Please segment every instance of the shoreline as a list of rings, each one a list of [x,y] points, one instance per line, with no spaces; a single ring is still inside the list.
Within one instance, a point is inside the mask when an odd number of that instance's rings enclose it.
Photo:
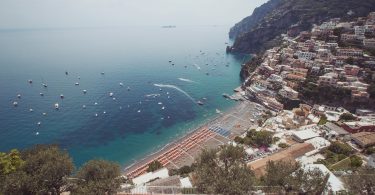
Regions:
[[[194,127],[189,131],[184,134],[173,139],[162,147],[153,152],[152,152],[139,160],[137,160],[133,163],[124,167],[123,168],[123,175],[133,178],[132,173],[138,170],[144,170],[150,162],[163,158],[164,155],[168,154],[171,150],[175,150],[176,147],[179,147],[179,144],[190,140],[188,139],[194,137],[194,135],[203,131],[209,131],[208,127],[215,124],[220,124],[219,122],[223,120],[228,116],[232,116],[242,107],[247,106],[248,103],[253,103],[255,102],[245,100],[247,101],[240,102],[234,103],[236,104],[227,108],[226,111],[222,112],[216,116],[211,118],[204,122],[199,124]],[[194,141],[189,141],[194,144]],[[226,138],[230,141],[232,139]],[[136,173],[135,176],[139,176]]]

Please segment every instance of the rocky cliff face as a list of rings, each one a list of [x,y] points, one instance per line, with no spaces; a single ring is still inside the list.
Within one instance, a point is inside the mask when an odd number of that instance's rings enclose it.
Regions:
[[[299,31],[308,30],[314,25],[322,22],[331,18],[339,17],[343,18],[348,17],[358,17],[365,16],[370,12],[375,10],[375,0],[271,0],[255,10],[254,13],[237,24],[230,30],[229,36],[236,39],[231,49],[232,52],[249,53],[257,53],[269,48],[278,43],[278,36],[283,33],[286,33],[287,31],[292,25],[297,26]],[[351,10],[355,13],[350,16],[346,13]]]
[[[282,0],[270,0],[270,1],[257,8],[253,11],[252,15],[245,18],[230,29],[229,36],[232,39],[234,39],[238,37],[238,36],[250,31],[252,28],[256,27],[263,18],[277,6],[278,6],[281,1]]]

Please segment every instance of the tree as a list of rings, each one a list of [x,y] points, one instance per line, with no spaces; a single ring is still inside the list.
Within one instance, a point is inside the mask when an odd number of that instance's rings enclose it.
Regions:
[[[375,147],[370,147],[366,149],[365,152],[367,155],[370,155],[375,153]]]
[[[275,162],[273,161],[269,161],[266,166],[265,174],[262,178],[262,182],[267,186],[272,187],[280,187],[285,192],[298,192],[302,194],[317,194],[322,191],[324,186],[327,179],[325,175],[318,169],[310,169],[306,170],[301,167],[300,164],[287,161],[279,161]]]
[[[162,168],[163,166],[159,161],[155,160],[156,161],[151,162],[148,166],[147,172],[152,172]]]
[[[328,150],[334,153],[338,154],[342,154],[347,156],[352,153],[352,149],[348,144],[344,143],[343,143],[336,141],[337,142],[333,142],[328,148]]]
[[[352,114],[348,113],[342,113],[344,114],[340,115],[339,120],[344,121],[349,121],[356,120],[356,116],[355,118]]]
[[[74,168],[72,161],[67,152],[60,150],[56,145],[36,145],[36,146],[21,152],[21,158],[24,160],[19,167],[19,158],[16,151],[12,152],[11,151],[13,164],[15,164],[16,169],[5,176],[1,190],[5,194],[59,194],[64,191],[68,183],[66,178],[71,174]]]
[[[121,188],[121,184],[125,182],[125,179],[121,177],[121,170],[119,165],[115,163],[102,160],[90,160],[80,168],[76,176],[76,184],[72,190],[72,194],[87,194],[100,195],[107,194],[109,195],[118,193],[116,192]]]
[[[366,167],[368,168],[362,168],[358,170],[352,174],[344,176],[344,181],[349,190],[352,194],[374,194],[375,192],[375,169]]]
[[[243,148],[230,145],[225,145],[219,150],[203,150],[197,160],[196,168],[194,173],[195,181],[195,185],[197,186],[197,190],[201,193],[212,194],[235,195],[247,194],[252,188],[254,181],[254,175],[252,171],[247,167],[243,157],[244,157],[245,153]]]
[[[363,162],[361,158],[358,156],[354,155],[350,157],[350,164],[351,166],[356,168],[361,167]]]
[[[20,153],[18,150],[14,149],[7,154],[8,153],[1,153],[0,151],[0,176],[2,175],[6,175],[16,171],[17,170],[24,164],[24,162],[21,158]]]
[[[326,124],[328,120],[327,121],[327,117],[324,113],[324,115],[322,115],[318,123],[318,125],[322,125]]]
[[[59,194],[65,190],[63,187],[67,185],[67,181],[66,178],[71,175],[74,169],[74,164],[73,166],[72,160],[69,155],[66,151],[61,151],[58,146],[54,145],[38,145],[27,150],[22,153],[22,157],[25,159],[25,163],[22,169],[28,177],[30,186],[30,191],[36,194],[45,194],[49,193],[54,194]]]

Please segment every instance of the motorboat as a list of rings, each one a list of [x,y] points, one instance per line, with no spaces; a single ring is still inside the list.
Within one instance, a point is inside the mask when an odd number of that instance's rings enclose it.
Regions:
[[[17,97],[18,98],[20,99],[21,98],[21,94],[18,94]]]
[[[59,104],[57,103],[55,103],[54,106],[57,111],[59,108]]]
[[[102,72],[101,71],[101,75],[104,75],[106,73]]]
[[[44,96],[44,94],[42,93],[40,93],[40,96]]]
[[[122,87],[123,87],[123,83],[121,82],[118,84]]]
[[[77,86],[80,84],[77,82],[74,84]]]
[[[83,105],[82,108],[85,109],[86,109],[86,105]]]
[[[42,82],[42,86],[45,88],[47,88],[47,84],[43,83]]]
[[[44,112],[43,111],[42,115],[45,116],[48,114]]]
[[[33,112],[33,109],[29,109],[29,112]]]
[[[41,122],[37,122],[37,125],[40,126],[41,126]]]
[[[86,94],[87,92],[87,90],[83,90],[83,93]]]
[[[166,108],[164,106],[160,109],[164,110]]]
[[[113,97],[114,94],[111,92],[109,94],[110,97]]]
[[[94,105],[98,105],[97,101],[96,103],[95,101]]]
[[[33,81],[31,79],[27,81],[29,82],[28,83],[32,84]]]
[[[140,110],[136,111],[139,113],[142,111]]]
[[[61,99],[64,99],[64,95],[62,93],[60,96]]]
[[[18,106],[18,102],[16,101],[14,101],[13,104],[13,106],[16,106],[14,107]]]
[[[197,104],[199,105],[203,105],[205,104],[201,101],[197,101]]]
[[[68,75],[68,72],[66,70],[65,75]]]

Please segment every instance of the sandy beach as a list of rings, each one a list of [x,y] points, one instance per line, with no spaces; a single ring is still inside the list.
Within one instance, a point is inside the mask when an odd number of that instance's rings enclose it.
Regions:
[[[225,113],[221,113],[216,117],[201,125],[185,135],[168,144],[156,152],[149,155],[141,160],[136,162],[132,165],[125,168],[124,173],[128,178],[133,178],[145,173],[150,162],[157,160],[163,164],[163,166],[169,169],[176,169],[186,165],[191,165],[201,150],[206,149],[216,148],[219,146],[227,143],[237,136],[242,134],[250,128],[256,127],[255,123],[260,115],[255,113],[260,112],[255,103],[248,101],[244,101],[239,103]]]

